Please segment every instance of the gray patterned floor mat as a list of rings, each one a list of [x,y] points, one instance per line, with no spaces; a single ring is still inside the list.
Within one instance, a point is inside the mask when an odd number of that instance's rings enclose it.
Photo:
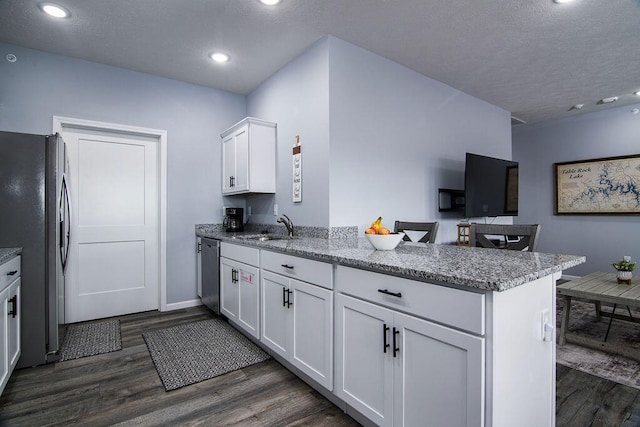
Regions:
[[[102,321],[72,324],[68,325],[60,352],[61,357],[60,361],[70,360],[90,356],[117,351],[122,349],[120,322],[119,320],[106,320]]]
[[[145,333],[143,336],[157,371],[166,391],[172,390],[215,377],[268,359],[270,356],[222,319],[216,318]]]

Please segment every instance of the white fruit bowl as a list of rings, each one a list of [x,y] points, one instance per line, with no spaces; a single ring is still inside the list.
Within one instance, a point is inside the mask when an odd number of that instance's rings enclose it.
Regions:
[[[393,250],[402,240],[405,234],[406,233],[401,232],[385,235],[369,234],[365,234],[366,237],[371,245],[377,250]]]

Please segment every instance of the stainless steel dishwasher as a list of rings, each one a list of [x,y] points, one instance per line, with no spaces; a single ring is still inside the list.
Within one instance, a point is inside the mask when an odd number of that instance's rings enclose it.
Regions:
[[[202,302],[216,314],[220,314],[220,266],[219,262],[220,254],[220,241],[208,238],[201,238],[201,265],[202,287]]]

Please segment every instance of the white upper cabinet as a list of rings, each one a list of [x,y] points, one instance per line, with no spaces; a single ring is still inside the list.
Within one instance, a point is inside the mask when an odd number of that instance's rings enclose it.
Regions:
[[[221,134],[222,142],[222,193],[226,195],[253,193],[275,193],[276,185],[276,124],[258,119],[248,117],[244,119]]]

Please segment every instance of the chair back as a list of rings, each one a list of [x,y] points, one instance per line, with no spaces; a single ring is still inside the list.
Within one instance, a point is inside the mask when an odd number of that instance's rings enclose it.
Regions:
[[[499,248],[504,249],[534,252],[537,246],[540,229],[540,224],[526,225],[515,224],[517,225],[487,224],[472,223],[470,233],[470,243],[471,247]],[[505,240],[504,245],[496,245],[488,236],[503,236]]]
[[[398,232],[402,231],[405,232],[408,230],[423,231],[428,232],[418,241],[424,243],[435,243],[437,233],[439,224],[438,222],[415,222],[395,221],[394,232]],[[405,233],[403,240],[408,241],[412,241]]]

